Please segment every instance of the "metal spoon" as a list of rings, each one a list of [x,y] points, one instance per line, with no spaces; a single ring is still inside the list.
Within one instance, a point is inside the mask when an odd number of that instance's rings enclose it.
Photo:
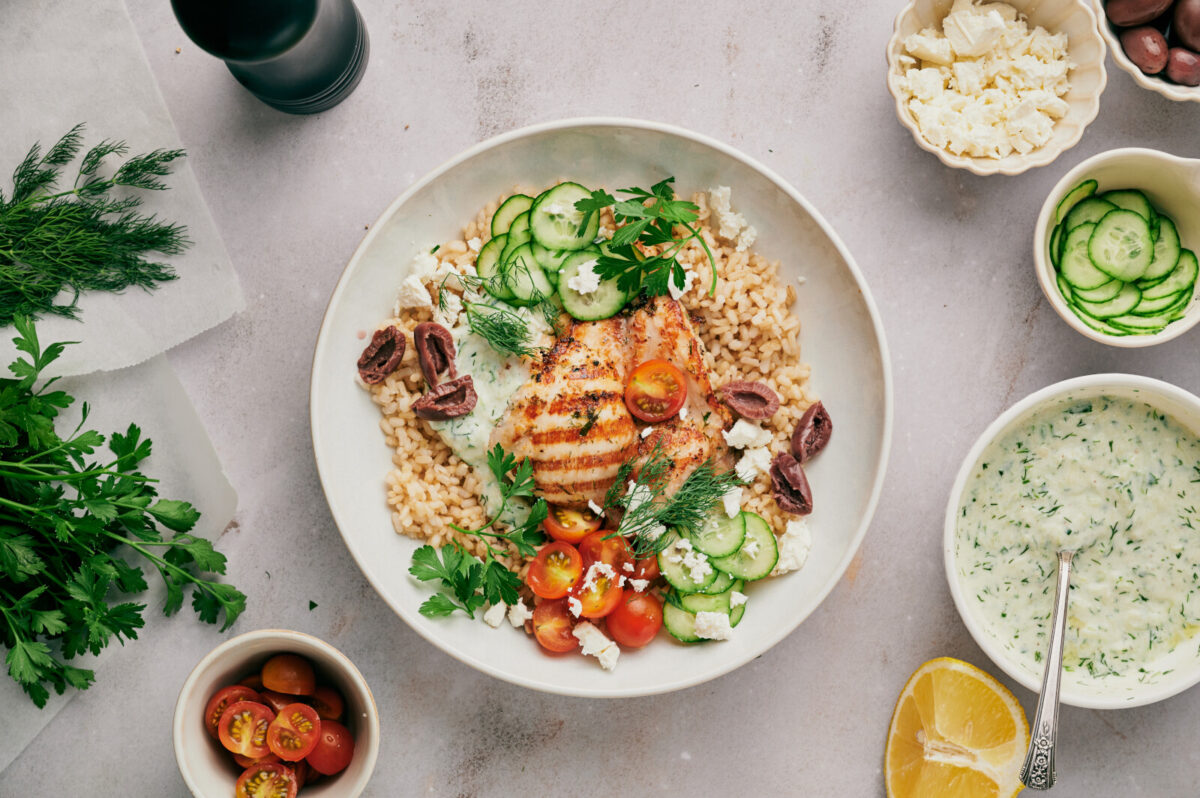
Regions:
[[[1055,760],[1055,747],[1058,729],[1059,703],[1069,586],[1074,550],[1061,550],[1057,553],[1058,561],[1055,604],[1052,627],[1042,685],[1034,719],[1032,739],[1019,775],[1020,781],[1030,789],[1049,790],[1056,781]]]

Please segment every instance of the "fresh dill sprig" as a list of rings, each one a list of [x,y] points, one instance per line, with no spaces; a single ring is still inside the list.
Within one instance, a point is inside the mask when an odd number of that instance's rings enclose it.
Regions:
[[[533,355],[538,349],[532,345],[532,335],[525,319],[513,311],[485,303],[468,301],[464,303],[464,309],[471,332],[484,338],[492,348],[501,353],[522,356]]]
[[[159,150],[129,158],[108,178],[100,170],[108,156],[125,157],[129,149],[124,141],[105,140],[88,150],[82,159],[71,189],[56,191],[62,169],[77,157],[82,145],[84,125],[75,126],[43,154],[39,143],[32,146],[13,174],[13,187],[8,199],[0,191],[0,326],[10,325],[16,316],[57,315],[73,319],[79,316],[78,299],[82,292],[92,290],[118,292],[133,285],[149,290],[178,276],[169,265],[145,260],[145,253],[177,255],[190,245],[185,228],[136,211],[142,200],[135,196],[111,197],[113,189],[163,190],[174,161],[184,156],[184,150]],[[69,302],[55,301],[64,290],[70,294]]]

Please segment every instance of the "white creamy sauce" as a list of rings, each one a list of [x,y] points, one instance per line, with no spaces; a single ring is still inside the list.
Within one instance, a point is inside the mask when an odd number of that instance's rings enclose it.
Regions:
[[[513,395],[529,378],[529,369],[518,357],[504,355],[494,350],[483,337],[471,333],[464,313],[450,330],[457,350],[455,359],[458,375],[470,375],[479,401],[472,412],[462,417],[443,421],[431,421],[430,425],[462,460],[472,467],[482,486],[482,498],[489,513],[497,512],[501,502],[500,486],[488,467],[489,438],[493,430],[504,418],[509,401]],[[511,524],[522,522],[530,510],[527,502],[511,502],[502,519]]]
[[[1148,404],[1110,397],[1071,400],[1038,412],[987,447],[966,486],[958,520],[955,556],[964,594],[978,609],[985,626],[1037,674],[1046,650],[1053,606],[1057,549],[1075,549],[1063,667],[1081,676],[1153,675],[1152,663],[1200,630],[1200,535],[1196,511],[1200,503],[1200,441],[1194,433]]]

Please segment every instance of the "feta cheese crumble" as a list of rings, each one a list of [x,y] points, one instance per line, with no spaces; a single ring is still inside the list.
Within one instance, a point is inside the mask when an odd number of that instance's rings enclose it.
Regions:
[[[635,592],[645,592],[649,586],[650,582],[646,579],[630,579],[629,582]]]
[[[651,426],[647,426],[642,429],[640,434],[643,439],[649,436],[653,431],[655,429]]]
[[[1003,3],[978,3],[971,0],[955,0],[939,31],[929,28],[905,38],[904,49],[916,62],[906,67],[898,83],[921,136],[933,145],[956,154],[978,157],[1003,158],[1014,152],[1027,153],[1050,140],[1055,122],[1066,115],[1070,106],[1062,98],[1069,90],[1068,72],[1075,66],[1068,59],[1066,34],[1052,34],[1040,27],[1030,28],[1014,7]]]
[[[582,611],[582,606],[581,601],[572,595],[567,601],[571,614],[576,617],[579,617]]]
[[[746,603],[748,599],[746,595],[738,591],[732,591],[730,598],[730,603],[731,609],[742,605]]]
[[[600,283],[600,276],[594,271],[597,264],[597,259],[591,259],[579,265],[577,273],[567,280],[567,286],[571,289],[582,295],[593,293],[598,290]]]
[[[725,513],[729,519],[735,518],[740,513],[743,496],[743,488],[740,486],[734,486],[721,496]]]
[[[588,656],[595,656],[604,670],[613,670],[616,666],[620,654],[620,650],[617,644],[604,635],[596,626],[589,622],[585,621],[575,625],[572,633],[580,642],[582,646],[581,653]]]
[[[672,299],[678,301],[682,296],[690,291],[696,279],[697,276],[693,269],[687,268],[684,273],[683,287],[678,287],[676,283],[675,276],[671,275],[667,282],[667,286],[668,292]]]
[[[686,403],[681,406],[678,412],[678,416],[681,421],[686,420],[689,411]]]
[[[666,558],[668,562],[681,565],[692,581],[699,583],[712,573],[712,568],[707,556],[700,552],[695,550],[690,541],[685,538],[678,538],[669,548]]]
[[[502,602],[490,606],[483,616],[484,621],[493,628],[498,628],[503,622],[508,608],[506,604]]]
[[[800,569],[805,565],[812,544],[810,531],[806,519],[788,521],[783,535],[778,538],[779,557],[775,567],[771,572],[770,576],[777,576]]]
[[[534,613],[525,604],[523,599],[519,599],[517,604],[511,606],[508,611],[508,619],[511,625],[518,628],[523,627],[526,622],[532,619]]]
[[[750,538],[744,542],[742,549],[743,555],[747,558],[755,558],[759,552],[760,545],[758,539]]]
[[[396,304],[398,309],[432,308],[433,304],[430,293],[425,286],[421,277],[416,274],[411,274],[402,281],[398,291]]]
[[[604,509],[599,505],[592,500],[590,498],[588,502],[588,507],[591,512],[597,516],[604,516]]]
[[[727,444],[732,448],[749,448],[760,447],[768,445],[772,438],[771,432],[743,419],[738,419],[730,430],[723,430],[722,434]]]
[[[588,569],[584,576],[581,589],[585,591],[595,586],[599,579],[605,578],[611,581],[617,579],[617,574],[610,564],[602,562],[594,562]]]
[[[744,251],[752,245],[757,237],[757,229],[748,225],[744,216],[732,210],[731,203],[731,188],[726,185],[709,189],[709,205],[717,225],[717,235],[729,242],[734,244],[737,251]]]
[[[643,484],[639,484],[631,480],[628,484],[628,489],[625,499],[625,503],[627,514],[632,514],[642,505],[653,499],[653,492],[648,485]]]
[[[456,326],[464,306],[460,296],[450,291],[442,290],[441,299],[433,314],[434,321],[448,328]]]
[[[470,250],[477,253],[481,250],[482,242],[479,237],[472,237],[467,243]]]
[[[715,612],[701,611],[696,614],[694,627],[697,636],[703,639],[718,640],[729,640],[732,634],[729,615],[722,612]]]
[[[740,479],[745,482],[753,482],[759,474],[768,472],[771,464],[771,453],[765,446],[746,450],[741,458],[735,466],[735,472]]]

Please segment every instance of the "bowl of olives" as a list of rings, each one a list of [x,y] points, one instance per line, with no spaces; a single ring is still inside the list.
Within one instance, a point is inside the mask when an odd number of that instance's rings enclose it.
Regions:
[[[1097,8],[1099,31],[1111,47],[1114,61],[1140,85],[1175,101],[1200,101],[1200,0],[1093,0]]]

